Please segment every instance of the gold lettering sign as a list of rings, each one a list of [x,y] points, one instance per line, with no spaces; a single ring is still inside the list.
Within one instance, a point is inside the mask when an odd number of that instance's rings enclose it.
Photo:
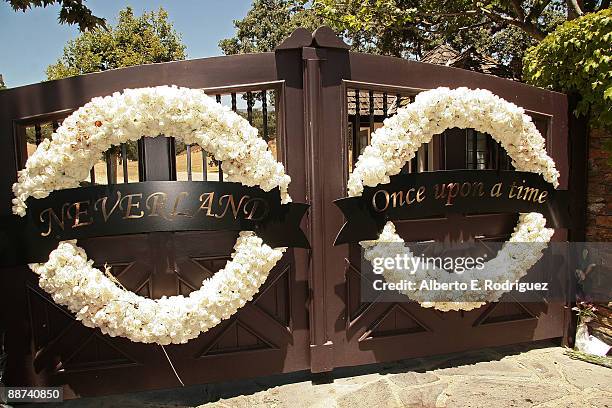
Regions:
[[[101,203],[101,209],[103,217],[105,222],[109,220],[108,219],[119,205],[122,198],[121,195],[121,191],[117,191],[117,198],[114,205],[111,208],[110,212],[108,212],[107,207],[107,203],[108,197],[104,197],[100,199],[98,199],[94,205],[94,210],[98,211],[98,204]]]
[[[89,201],[80,201],[74,203],[69,206],[67,212],[67,216],[74,219],[74,223],[71,227],[74,228],[85,226],[92,224],[93,222],[89,213]],[[88,216],[88,221],[81,221],[81,216]],[[74,217],[72,217],[70,211],[74,207]]]
[[[260,198],[251,198],[244,204],[243,211],[246,216],[246,219],[255,221],[259,221],[263,219],[267,216],[269,212],[269,208],[267,203],[264,199]]]
[[[72,229],[85,227],[99,223],[105,224],[121,220],[128,222],[145,217],[159,217],[171,222],[183,217],[192,218],[199,216],[210,217],[221,220],[227,218],[234,220],[241,218],[246,220],[257,221],[263,220],[270,212],[269,203],[265,199],[244,194],[222,194],[217,200],[215,191],[201,193],[197,201],[193,200],[188,191],[179,191],[171,197],[166,192],[156,191],[147,195],[140,192],[127,194],[118,189],[112,197],[104,196],[95,200],[92,206],[90,200],[83,200],[64,203],[61,211],[49,207],[40,211],[38,218],[45,228],[40,236],[48,236],[53,234],[55,227],[63,231],[68,227]],[[66,225],[66,219],[72,220],[72,224]]]
[[[230,194],[226,194],[219,198],[219,205],[223,206],[223,200],[226,199],[226,202],[222,214],[216,214],[215,217],[219,218],[223,218],[227,212],[230,205],[231,205],[233,217],[235,219],[237,219],[241,205],[242,205],[244,200],[248,200],[249,196],[246,195],[242,196],[237,206],[235,202],[234,196]],[[246,218],[249,219],[251,218]]]
[[[145,201],[146,210],[150,212],[147,215],[150,217],[161,217],[167,220],[171,219],[166,215],[165,211],[165,207],[167,199],[167,194],[164,192],[156,192],[149,195]]]
[[[375,186],[364,186],[360,195],[338,199],[334,202],[346,218],[346,222],[336,239],[335,244],[372,240],[379,236],[387,222],[396,220],[441,219],[453,213],[468,216],[475,214],[511,214],[536,212],[541,214],[547,219],[547,225],[562,226],[570,225],[567,203],[567,191],[557,190],[540,175],[533,173],[504,170],[450,170],[401,173],[389,177],[389,182]]]
[[[23,217],[9,217],[3,243],[10,241],[7,258],[11,263],[20,258],[19,262],[44,262],[49,259],[49,254],[61,241],[76,240],[86,240],[97,237],[173,232],[222,231],[228,237],[234,237],[238,231],[251,231],[256,233],[258,238],[272,247],[292,247],[309,248],[308,240],[300,228],[300,223],[308,208],[308,204],[296,203],[282,203],[280,188],[265,191],[259,187],[230,182],[186,181],[159,181],[130,183],[113,183],[106,185],[90,185],[54,191],[42,198],[30,197],[27,201],[28,213]],[[207,234],[198,238],[206,239],[223,236],[219,234]]]
[[[424,185],[417,188],[415,186],[404,191],[397,191],[389,192],[383,189],[378,190],[373,194],[371,202],[373,207],[376,212],[383,212],[390,208],[398,208],[416,203],[422,203],[425,199],[425,193],[426,189]]]
[[[45,237],[51,235],[53,228],[53,221],[64,231],[64,209],[70,204],[66,203],[62,206],[61,216],[61,220],[52,208],[47,208],[41,211],[39,215],[39,219],[41,223],[46,223],[44,218],[46,214],[48,217],[48,226],[46,232],[41,233],[41,236]]]
[[[549,193],[545,188],[531,186],[523,180],[522,184],[516,181],[507,183],[489,178],[487,182],[470,180],[471,173],[464,181],[455,179],[448,182],[439,182],[439,176],[432,185],[433,193],[431,197],[437,204],[427,201],[427,186],[423,185],[416,187],[407,186],[403,189],[391,189],[392,184],[382,188],[373,189],[369,199],[372,209],[377,213],[384,213],[393,209],[406,208],[417,206],[443,205],[444,207],[465,206],[468,202],[470,206],[475,205],[483,200],[488,200],[489,206],[493,205],[489,199],[506,200],[510,199],[533,203],[542,204],[546,203]],[[416,179],[422,175],[418,174],[411,177]]]
[[[138,193],[134,194],[129,194],[123,197],[120,201],[120,208],[123,209],[123,200],[127,199],[125,210],[125,214],[122,219],[127,219],[140,218],[144,216],[144,211],[142,210],[138,213],[132,213],[132,209],[140,209],[140,201],[134,202],[134,197],[141,199],[142,197],[142,193]]]
[[[184,191],[178,194],[175,200],[172,212],[170,214],[171,217],[182,216],[192,217],[189,213],[182,211],[178,211],[179,206],[181,201],[189,195],[189,193]]]

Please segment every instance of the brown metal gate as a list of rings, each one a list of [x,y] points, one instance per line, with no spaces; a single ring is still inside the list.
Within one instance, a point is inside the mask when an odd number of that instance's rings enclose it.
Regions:
[[[533,118],[547,142],[548,153],[553,157],[561,173],[560,188],[568,188],[567,100],[565,96],[519,83],[463,70],[386,57],[349,52],[339,44],[332,48],[303,48],[303,55],[309,74],[306,78],[305,89],[306,95],[317,93],[316,111],[311,114],[317,127],[307,134],[307,140],[315,140],[312,155],[325,169],[325,174],[320,174],[311,197],[313,216],[321,221],[312,230],[313,257],[322,265],[313,272],[314,289],[321,293],[320,308],[324,309],[324,319],[316,320],[317,344],[321,350],[321,358],[312,357],[311,370],[325,370],[339,366],[363,364],[449,352],[563,336],[569,317],[563,304],[539,304],[497,303],[469,312],[441,312],[422,308],[414,303],[363,303],[360,298],[361,250],[357,245],[333,247],[332,243],[343,222],[331,201],[346,194],[346,183],[351,163],[358,154],[362,136],[375,128],[377,114],[385,116],[393,105],[403,104],[420,91],[441,86],[454,87],[484,88],[524,108]],[[458,236],[482,236],[486,239],[498,239],[510,234],[517,218],[507,214],[446,219],[407,221],[398,225],[398,230],[406,241],[411,241]],[[452,155],[457,153],[450,146],[442,147],[450,144],[457,135],[456,128],[424,148],[410,166],[409,172],[463,167]],[[567,230],[558,230],[553,240],[567,240]],[[498,167],[504,160],[497,160]]]
[[[361,303],[359,293],[361,251],[355,246],[331,246],[343,222],[340,212],[331,202],[345,195],[347,175],[360,147],[380,121],[420,91],[439,86],[485,88],[525,108],[534,117],[561,172],[561,189],[568,186],[567,97],[507,80],[466,71],[397,59],[349,52],[346,45],[326,27],[312,34],[299,28],[273,53],[240,55],[134,67],[0,91],[0,164],[3,176],[0,182],[0,215],[10,215],[11,186],[27,157],[29,136],[39,143],[44,125],[54,127],[73,110],[95,97],[124,89],[169,84],[204,89],[254,121],[254,100],[258,103],[265,133],[273,111],[275,148],[292,179],[289,191],[294,199],[311,205],[303,226],[313,250],[290,250],[277,265],[257,297],[226,321],[187,344],[165,347],[186,385],[303,370],[322,373],[337,367],[414,357],[473,348],[564,336],[569,317],[561,304],[495,304],[470,312],[441,313],[412,304]],[[25,267],[0,270],[2,322],[8,332],[9,380],[10,384],[64,384],[71,394],[81,396],[177,386],[177,382],[160,346],[137,344],[121,338],[112,338],[83,326],[39,289],[33,274]],[[93,259],[113,265],[113,272],[128,289],[150,297],[188,293],[223,265],[231,250],[236,235],[229,233],[198,232],[194,233],[161,233],[91,239],[83,244]],[[207,179],[205,163],[201,175],[192,169],[196,160],[206,160],[187,147],[187,176],[177,170],[176,146],[171,138],[149,138],[139,143],[138,180]],[[467,220],[423,220],[403,223],[400,228],[406,239],[438,238],[463,230],[494,238],[504,237],[513,227],[513,215],[484,216]],[[467,137],[450,132],[425,149],[407,171],[423,171],[462,166],[446,155],[445,143]],[[122,167],[106,156],[106,181],[129,182],[125,146],[113,153],[123,158]],[[495,160],[488,140],[485,166],[501,166],[503,154],[496,150]],[[478,166],[478,136],[475,140],[471,165]],[[554,239],[565,240],[568,232],[560,229]]]

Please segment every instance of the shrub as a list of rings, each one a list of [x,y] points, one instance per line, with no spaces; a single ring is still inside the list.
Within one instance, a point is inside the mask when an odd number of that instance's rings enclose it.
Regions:
[[[524,78],[529,83],[570,94],[578,94],[580,98],[575,111],[576,115],[588,115],[592,126],[612,129],[612,10],[606,9],[599,12],[587,14],[577,19],[566,22],[560,26],[537,45],[529,49],[524,60]]]

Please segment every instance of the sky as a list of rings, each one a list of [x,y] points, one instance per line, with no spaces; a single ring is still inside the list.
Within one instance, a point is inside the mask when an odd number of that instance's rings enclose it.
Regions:
[[[14,12],[7,2],[0,0],[0,71],[7,87],[21,86],[46,80],[45,69],[59,58],[67,41],[76,38],[79,34],[77,26],[60,25],[58,21],[59,5],[54,5],[44,8],[34,8],[26,12]],[[119,10],[129,5],[134,9],[136,15],[161,7],[167,10],[177,32],[181,33],[183,42],[186,46],[188,59],[222,55],[218,45],[219,40],[230,37],[234,34],[233,20],[242,19],[250,8],[251,0],[128,0],[88,0],[84,3],[98,16],[106,18],[108,23],[115,24]]]

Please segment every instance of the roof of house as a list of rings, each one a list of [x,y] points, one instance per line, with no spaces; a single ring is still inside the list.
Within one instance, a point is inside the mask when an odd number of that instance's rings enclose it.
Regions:
[[[424,55],[420,61],[423,62],[441,65],[445,65],[449,66],[462,54],[448,45],[443,44],[436,47]]]
[[[465,69],[487,74],[508,78],[512,78],[512,71],[507,67],[501,64],[493,58],[479,53],[473,46],[468,48],[464,52],[460,52],[446,44],[442,44],[428,52],[419,62],[429,63]],[[374,109],[373,112],[375,116],[385,116],[385,107],[384,98],[387,97],[386,110],[386,116],[390,116],[396,113],[397,107],[397,96],[394,94],[385,94],[377,91],[372,93],[373,105]],[[370,115],[370,91],[366,90],[359,90],[359,113],[363,120]],[[347,92],[347,106],[349,115],[355,115],[356,111],[356,89],[349,89]],[[410,102],[410,97],[403,96],[400,102],[400,106],[404,106]]]
[[[446,44],[442,44],[429,51],[420,61],[422,62],[448,66],[465,69],[487,74],[513,79],[512,71],[506,66],[489,56],[479,53],[473,45],[461,53]]]
[[[397,103],[398,99],[395,94],[389,94],[378,92],[372,92],[373,105],[374,107],[373,114],[376,116],[385,116],[385,104],[384,100],[386,96],[386,116],[390,116],[396,113],[397,109]],[[359,90],[359,114],[363,117],[368,117],[370,114],[370,91],[366,90]],[[356,111],[356,89],[349,89],[347,92],[347,107],[349,115],[355,115]],[[410,96],[402,96],[400,102],[400,107],[407,105],[410,101]]]

